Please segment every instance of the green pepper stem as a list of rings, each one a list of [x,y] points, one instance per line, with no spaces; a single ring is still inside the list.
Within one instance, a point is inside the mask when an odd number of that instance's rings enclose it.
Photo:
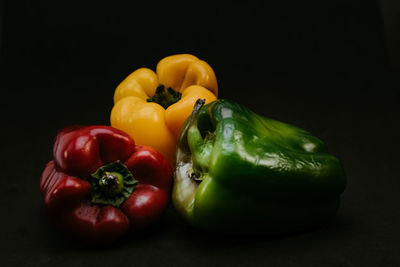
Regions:
[[[205,104],[205,99],[198,99],[195,104],[190,121],[187,138],[190,151],[191,151],[193,164],[193,169],[195,173],[196,180],[201,180],[201,174],[208,171],[208,165],[213,147],[214,143],[214,138],[208,138],[203,139],[201,134],[198,128],[198,118],[201,107]]]

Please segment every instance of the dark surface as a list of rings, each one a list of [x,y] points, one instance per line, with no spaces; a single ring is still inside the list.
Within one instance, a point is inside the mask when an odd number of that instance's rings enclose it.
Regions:
[[[382,15],[382,19],[384,27],[385,38],[387,50],[390,57],[390,62],[393,69],[396,73],[400,73],[400,33],[399,35],[400,29],[400,2],[396,0],[381,0],[380,3]],[[397,75],[397,82],[399,78]]]
[[[386,51],[379,6],[376,1],[278,1],[274,4],[252,1],[241,3],[217,4],[205,1],[191,7],[188,2],[138,5],[73,3],[69,1],[8,1],[3,4],[1,48],[2,78],[2,132],[0,195],[1,221],[0,255],[2,266],[129,266],[400,266],[400,238],[398,139],[399,98]],[[108,124],[114,88],[128,73],[141,66],[155,68],[156,62],[165,56],[183,52],[192,53],[209,62],[216,72],[220,88],[220,97],[235,100],[261,114],[305,128],[326,141],[331,152],[343,162],[349,180],[337,218],[325,227],[308,233],[281,237],[233,237],[200,233],[183,223],[171,207],[159,225],[145,233],[133,233],[114,246],[101,249],[87,249],[63,240],[47,221],[39,191],[39,178],[42,170],[51,157],[52,141],[58,129],[71,124]]]

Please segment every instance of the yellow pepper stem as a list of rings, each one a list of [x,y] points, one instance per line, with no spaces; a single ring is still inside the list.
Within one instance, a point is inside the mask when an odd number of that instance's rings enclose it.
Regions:
[[[165,109],[166,109],[171,105],[177,102],[181,99],[181,95],[182,95],[180,92],[176,91],[169,87],[167,88],[163,85],[159,85],[156,90],[155,94],[151,97],[147,99],[147,102],[154,102],[159,104]]]

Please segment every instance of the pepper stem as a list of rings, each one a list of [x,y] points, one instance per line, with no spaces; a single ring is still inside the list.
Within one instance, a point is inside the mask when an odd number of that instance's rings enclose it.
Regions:
[[[166,109],[171,105],[177,102],[181,99],[181,93],[169,87],[167,88],[166,89],[164,85],[161,85],[157,87],[155,94],[151,97],[147,99],[147,102],[152,102],[160,104],[164,109]]]
[[[138,182],[139,181],[135,180],[132,174],[126,166],[119,161],[117,161],[112,163],[105,165],[99,168],[96,172],[91,175],[92,183],[91,202],[95,204],[111,205],[117,207],[122,204],[125,200],[129,198]]]
[[[98,183],[101,190],[104,194],[110,197],[115,196],[122,192],[124,187],[123,178],[123,177],[120,173],[116,172],[109,172],[105,171],[102,176]]]
[[[192,113],[189,124],[189,127],[187,135],[187,139],[189,148],[192,155],[193,166],[192,166],[194,174],[192,177],[195,181],[201,181],[202,179],[203,173],[208,172],[208,168],[209,162],[214,144],[215,135],[211,133],[208,134],[204,140],[198,128],[198,119],[201,107],[205,104],[205,99],[198,99],[195,104]]]

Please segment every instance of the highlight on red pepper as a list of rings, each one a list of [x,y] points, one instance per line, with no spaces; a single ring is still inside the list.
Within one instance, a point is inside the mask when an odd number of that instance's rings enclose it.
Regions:
[[[172,171],[169,164],[162,154],[149,147],[135,145],[134,140],[124,132],[109,126],[72,126],[61,130],[56,137],[53,149],[53,159],[47,165],[42,174],[40,182],[40,190],[44,201],[46,212],[52,223],[64,234],[70,238],[89,244],[105,244],[116,240],[126,233],[129,229],[137,230],[142,229],[156,223],[168,206],[172,181]]]

